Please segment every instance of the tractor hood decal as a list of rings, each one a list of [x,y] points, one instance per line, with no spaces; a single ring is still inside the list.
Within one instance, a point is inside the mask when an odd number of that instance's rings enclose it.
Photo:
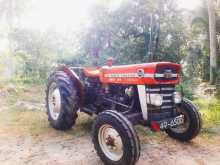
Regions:
[[[142,76],[141,76],[137,73],[117,73],[115,74],[104,74],[104,77],[107,78],[136,78],[149,77],[153,78],[154,76],[154,74],[145,74]]]
[[[107,78],[150,78],[159,77],[157,78],[161,77],[159,78],[163,77],[167,78],[167,75],[165,74],[156,74],[158,73],[154,74],[149,74],[145,73],[142,75],[141,76],[137,73],[115,73],[113,74],[104,74],[104,77]],[[169,74],[169,77],[173,77],[174,78],[178,76],[178,74]]]

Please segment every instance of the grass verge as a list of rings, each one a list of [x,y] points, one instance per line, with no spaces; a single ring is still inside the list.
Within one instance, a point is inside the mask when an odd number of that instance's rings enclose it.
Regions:
[[[4,101],[8,109],[8,110],[4,111],[0,111],[0,131],[11,132],[15,132],[21,134],[25,134],[36,135],[45,134],[53,130],[49,124],[47,120],[47,116],[45,112],[39,109],[33,110],[28,110],[22,107],[16,106],[16,102],[20,100],[34,102],[44,102],[44,85],[39,85],[21,84],[14,87],[13,86],[11,91],[8,92],[7,97],[1,98],[0,97],[0,101]],[[203,120],[203,131],[202,129],[203,134],[207,134],[211,135],[213,134],[220,133],[220,101],[214,97],[210,97],[205,99],[201,97],[193,101],[199,107],[199,111],[201,112]],[[81,114],[77,121],[76,125],[70,131],[64,132],[70,135],[74,135],[79,137],[91,132],[92,124],[94,122],[94,118],[90,117],[85,114]],[[156,138],[159,135],[150,131],[150,129],[140,126],[136,126],[137,130],[142,137],[149,136]]]
[[[193,101],[197,105],[202,116],[203,122],[203,127],[202,132],[208,134],[213,134],[217,133],[220,134],[220,100],[214,97],[209,97],[205,98],[199,98]]]

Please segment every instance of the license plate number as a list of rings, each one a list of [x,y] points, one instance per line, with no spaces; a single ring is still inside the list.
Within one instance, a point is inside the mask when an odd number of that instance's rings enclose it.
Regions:
[[[180,125],[184,123],[184,117],[185,116],[182,115],[178,116],[172,119],[167,120],[160,122],[160,129],[162,130],[174,127]]]

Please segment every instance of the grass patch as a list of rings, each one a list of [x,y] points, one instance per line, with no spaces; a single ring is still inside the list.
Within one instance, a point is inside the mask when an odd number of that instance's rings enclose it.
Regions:
[[[42,85],[35,85],[19,83],[11,84],[13,83],[6,83],[4,84],[0,84],[0,88],[2,92],[3,92],[5,96],[2,96],[0,99],[1,102],[5,104],[2,105],[8,109],[6,110],[0,111],[0,131],[5,132],[12,132],[20,134],[25,134],[36,135],[40,134],[45,133],[48,131],[49,127],[46,114],[38,109],[34,110],[28,110],[21,106],[22,105],[17,105],[17,101],[22,101],[42,103],[44,102],[44,93],[43,91],[44,89]]]
[[[206,98],[199,98],[195,100],[194,99],[194,103],[199,107],[199,110],[201,113],[203,121],[203,131],[207,132],[211,131],[208,128],[215,126],[220,126],[220,100],[214,97],[208,97]]]
[[[37,76],[22,77],[20,76],[15,76],[13,77],[12,77],[8,79],[7,79],[0,77],[0,86],[3,86],[9,84],[13,84],[18,86],[19,85],[42,85],[46,83],[47,79],[48,78],[41,78]]]
[[[9,106],[15,104],[18,100],[22,101],[39,102],[44,102],[45,93],[44,90],[45,87],[42,85],[35,85],[25,84],[22,84],[18,85],[7,85],[2,88],[6,93],[6,98],[4,98],[4,102],[5,100]]]
[[[0,85],[0,89],[6,93],[6,96],[0,98],[3,103],[4,101],[4,106],[7,107],[7,110],[0,111],[0,132],[5,133],[7,132],[19,135],[28,135],[35,136],[49,134],[51,133],[57,135],[62,135],[66,134],[66,136],[73,136],[79,137],[90,133],[94,119],[94,118],[82,113],[79,116],[73,128],[69,130],[62,133],[62,131],[57,131],[50,126],[45,111],[40,111],[40,107],[33,110],[27,109],[18,103],[22,101],[29,103],[44,103],[45,91],[44,93],[45,86],[41,85],[25,84],[6,84],[1,86]],[[42,110],[46,110],[45,108]]]
[[[36,110],[37,111],[34,111],[17,109],[15,110],[4,111],[0,112],[0,134],[2,131],[2,133],[6,132],[19,135],[29,135],[34,136],[45,135],[51,133],[55,133],[56,135],[56,130],[52,128],[53,127],[49,125],[49,123],[47,119],[48,118],[45,112]],[[76,126],[75,124],[72,129],[69,130],[62,133],[62,131],[57,131],[59,132],[63,134],[63,135],[66,134],[66,136],[70,136],[74,135],[75,137],[79,137],[90,134],[92,129],[92,125],[94,121],[93,117],[91,117],[85,114],[80,114],[76,122]]]
[[[46,114],[44,113],[46,112],[38,111],[22,110],[16,109],[18,110],[12,110],[4,111],[0,112],[0,130],[4,132],[12,132],[16,133],[23,134],[37,135],[45,133],[49,130],[49,127]]]
[[[91,134],[92,128],[93,122],[94,124],[95,119],[94,118],[96,117],[92,117],[86,114],[82,113],[81,112],[76,121],[76,125],[74,125],[72,129],[66,132],[69,134],[76,135],[74,136],[80,137],[86,135]]]
[[[24,85],[19,87],[20,92],[17,93],[17,95],[19,98],[19,100],[23,100],[37,102],[44,102],[45,97],[45,93],[44,91],[46,87],[43,85],[38,85],[22,84]]]
[[[145,136],[156,137],[157,135],[157,133],[150,130],[150,128],[142,126],[137,126],[135,127],[139,134],[143,136]]]

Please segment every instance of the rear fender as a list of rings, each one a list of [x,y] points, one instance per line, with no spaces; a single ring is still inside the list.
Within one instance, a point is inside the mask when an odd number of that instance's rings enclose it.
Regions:
[[[58,71],[62,71],[64,72],[69,76],[76,86],[78,93],[77,93],[80,99],[80,108],[82,111],[84,96],[84,91],[83,93],[84,89],[83,91],[84,88],[82,83],[79,78],[77,74],[67,66],[66,65],[62,65],[60,66],[55,70]]]

